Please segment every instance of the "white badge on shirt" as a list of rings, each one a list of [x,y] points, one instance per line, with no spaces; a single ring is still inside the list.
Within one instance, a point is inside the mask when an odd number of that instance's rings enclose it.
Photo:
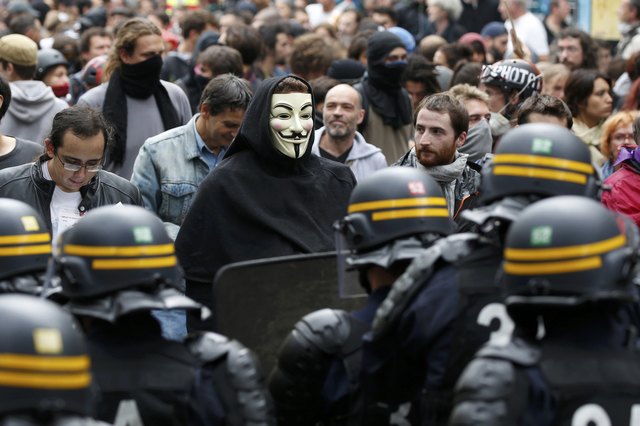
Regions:
[[[61,208],[58,213],[58,221],[57,234],[59,235],[76,224],[81,218],[78,209]]]

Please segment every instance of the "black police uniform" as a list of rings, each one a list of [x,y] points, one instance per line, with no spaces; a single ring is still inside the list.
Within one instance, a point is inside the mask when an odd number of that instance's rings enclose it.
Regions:
[[[500,271],[507,309],[516,324],[516,337],[506,346],[489,345],[481,350],[462,375],[456,389],[456,404],[450,419],[450,425],[625,425],[637,422],[637,405],[640,401],[640,357],[626,309],[637,297],[634,281],[638,275],[638,230],[630,220],[614,215],[597,202],[583,197],[562,196],[540,201],[527,208],[511,226],[505,244],[505,260]]]
[[[363,360],[363,389],[367,391],[365,407],[374,407],[384,403],[397,403],[422,393],[421,421],[425,424],[446,424],[452,405],[453,388],[462,370],[480,346],[490,340],[506,343],[513,329],[513,323],[506,311],[495,277],[502,260],[502,241],[512,221],[522,209],[537,199],[564,193],[597,196],[599,181],[591,164],[588,148],[566,129],[554,125],[529,124],[513,130],[504,136],[493,160],[483,166],[481,196],[484,207],[462,213],[465,218],[478,225],[478,234],[458,234],[439,241],[424,254],[417,258],[395,284],[389,296],[378,311],[371,332],[365,336]]]
[[[87,335],[95,380],[98,384],[101,392],[97,418],[111,422],[139,416],[143,425],[181,425],[194,424],[191,419],[201,417],[206,417],[213,424],[220,424],[224,414],[219,402],[215,401],[211,404],[212,412],[204,416],[198,412],[200,408],[198,399],[193,399],[201,390],[195,384],[199,382],[200,366],[198,360],[179,342],[169,341],[162,338],[159,325],[151,316],[138,314],[129,318],[122,318],[114,325],[106,323],[91,328]]]
[[[91,419],[77,416],[63,415],[54,419],[44,421],[30,416],[11,415],[0,419],[0,426],[110,426],[109,424]]]
[[[349,313],[342,311],[327,309],[314,312],[305,316],[296,326],[285,342],[281,351],[278,364],[269,381],[269,388],[273,397],[279,425],[313,425],[319,422],[328,425],[347,424],[359,386],[362,336],[369,328],[375,312],[388,293],[390,287],[384,287],[370,294],[367,304],[363,309]]]
[[[270,400],[252,354],[243,346],[214,333],[204,333],[190,336],[184,343],[163,339],[160,325],[152,315],[153,310],[179,309],[202,310],[202,306],[183,295],[177,288],[181,275],[177,265],[173,244],[162,223],[155,215],[137,206],[107,206],[91,211],[61,237],[59,250],[53,259],[61,277],[63,293],[69,300],[68,309],[84,321],[90,353],[93,359],[92,371],[103,396],[98,404],[98,419],[118,424],[131,424],[151,426],[273,424]]]
[[[480,425],[537,425],[629,425],[635,407],[640,401],[640,353],[632,346],[627,346],[624,322],[619,321],[625,317],[616,311],[610,317],[594,318],[593,314],[580,316],[578,328],[584,330],[582,335],[575,333],[577,320],[571,321],[573,330],[566,327],[566,332],[555,332],[553,336],[540,342],[527,338],[516,338],[507,346],[489,345],[479,351],[462,375],[456,387],[456,405],[451,415],[450,426]],[[594,305],[590,309],[598,311],[601,307]],[[573,315],[569,310],[567,316]]]
[[[99,386],[102,397],[98,405],[98,418],[115,423],[124,420],[138,417],[144,425],[207,425],[240,424],[251,421],[257,424],[269,424],[268,405],[261,387],[260,376],[254,361],[246,348],[219,335],[208,333],[192,336],[184,344],[163,339],[158,322],[147,314],[120,319],[115,325],[105,324],[96,327],[87,335],[95,379]]]
[[[351,424],[358,421],[363,401],[360,394],[362,389],[360,382],[362,335],[369,330],[375,313],[391,288],[386,282],[389,277],[398,276],[412,260],[439,238],[450,233],[452,226],[442,191],[434,180],[422,172],[412,168],[389,168],[377,172],[358,184],[350,197],[349,212],[336,226],[351,252],[346,258],[347,266],[359,271],[361,285],[368,290],[372,290],[368,278],[385,275],[368,275],[372,267],[380,268],[390,275],[373,284],[379,286],[370,293],[367,304],[363,309],[352,313],[327,309],[312,313],[299,322],[284,344],[279,357],[278,367],[270,381],[270,389],[274,398],[279,425]],[[402,424],[415,413],[410,404],[376,406],[376,422],[383,424]]]
[[[452,391],[459,374],[478,348],[489,339],[491,333],[510,329],[510,319],[501,315],[503,311],[494,278],[501,259],[499,247],[474,234],[458,234],[439,241],[424,255],[417,258],[395,284],[392,293],[379,312],[389,312],[389,316],[379,316],[373,332],[365,336],[362,379],[365,396],[364,424],[369,423],[376,412],[366,413],[372,408],[384,404],[399,405],[422,395],[420,411],[423,424],[446,424],[452,401]]]

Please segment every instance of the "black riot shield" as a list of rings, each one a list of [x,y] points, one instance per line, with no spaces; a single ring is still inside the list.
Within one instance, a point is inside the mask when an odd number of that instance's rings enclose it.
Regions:
[[[216,321],[216,331],[228,337],[236,339],[254,351],[260,359],[264,372],[268,374],[276,364],[278,352],[282,343],[297,321],[307,314],[316,310],[326,308],[353,310],[362,307],[366,302],[366,296],[346,298],[340,298],[339,293],[335,252],[289,256],[234,263],[224,267],[217,273],[213,286],[214,313]],[[356,271],[345,271],[344,280],[357,287],[358,277]]]

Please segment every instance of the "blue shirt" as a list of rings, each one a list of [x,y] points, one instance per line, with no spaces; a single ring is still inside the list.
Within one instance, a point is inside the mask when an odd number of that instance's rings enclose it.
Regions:
[[[223,157],[226,151],[226,147],[221,147],[217,155],[211,150],[207,147],[202,138],[199,134],[196,128],[195,124],[197,120],[194,120],[193,125],[198,149],[202,156],[201,158],[205,161],[210,171],[214,169]]]

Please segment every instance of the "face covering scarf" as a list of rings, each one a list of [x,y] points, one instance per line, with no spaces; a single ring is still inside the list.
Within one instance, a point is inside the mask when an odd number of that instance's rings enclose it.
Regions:
[[[127,103],[127,97],[145,99],[153,95],[160,113],[165,131],[182,124],[166,89],[160,82],[159,76],[162,65],[162,58],[158,55],[137,64],[123,64],[114,71],[109,81],[103,105],[103,112],[105,116],[116,128],[114,142],[109,153],[108,166],[117,166],[123,163],[126,150],[127,135],[126,133],[128,116]]]

